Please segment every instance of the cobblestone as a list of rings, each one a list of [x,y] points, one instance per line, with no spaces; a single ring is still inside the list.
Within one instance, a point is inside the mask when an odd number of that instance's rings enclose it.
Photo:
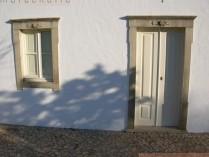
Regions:
[[[209,133],[199,134],[191,134],[181,131],[148,131],[144,130],[139,132],[122,132],[100,131],[81,130],[67,129],[47,128],[35,127],[15,126],[9,125],[0,125],[0,157],[138,157],[138,153],[184,153],[191,152],[202,153],[209,152]]]

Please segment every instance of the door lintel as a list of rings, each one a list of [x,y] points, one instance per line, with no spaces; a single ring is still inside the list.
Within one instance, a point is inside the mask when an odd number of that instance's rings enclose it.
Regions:
[[[193,20],[197,17],[195,16],[128,16],[126,17],[129,23],[129,27],[176,27],[193,27]]]

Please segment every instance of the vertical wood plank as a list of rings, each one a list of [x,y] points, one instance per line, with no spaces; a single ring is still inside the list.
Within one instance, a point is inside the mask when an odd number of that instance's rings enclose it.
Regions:
[[[157,79],[158,81],[158,94],[157,109],[157,113],[156,126],[162,126],[162,117],[164,101],[164,96],[165,84],[165,80],[166,56],[166,44],[167,32],[159,32],[160,37],[158,38],[160,39],[159,44],[159,57],[158,68],[159,66]]]

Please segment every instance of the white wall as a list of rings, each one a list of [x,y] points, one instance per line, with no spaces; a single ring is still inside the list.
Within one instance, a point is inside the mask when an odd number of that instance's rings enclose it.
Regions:
[[[192,50],[191,77],[190,82],[189,107],[188,120],[188,131],[195,132],[209,131],[209,90],[208,86],[209,80],[209,61],[208,63],[209,55],[209,0],[164,0],[164,4],[159,0],[72,0],[69,4],[52,5],[30,4],[14,4],[7,2],[7,4],[0,3],[0,108],[0,122],[5,123],[65,127],[96,129],[119,130],[125,129],[127,125],[128,89],[127,64],[128,55],[127,48],[127,26],[126,21],[120,18],[130,15],[194,15],[199,17],[195,20],[194,31],[194,40]],[[17,18],[36,18],[39,17],[60,17],[59,33],[60,39],[60,74],[62,90],[58,93],[54,93],[50,90],[32,89],[21,91],[16,91],[14,63],[14,55],[11,38],[11,26],[7,21]]]

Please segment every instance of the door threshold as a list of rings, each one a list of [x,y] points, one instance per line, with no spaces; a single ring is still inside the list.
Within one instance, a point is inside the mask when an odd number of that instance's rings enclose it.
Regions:
[[[128,129],[127,132],[163,132],[167,133],[165,132],[174,133],[183,133],[187,132],[186,130],[182,130],[176,127],[163,127],[147,126],[138,126],[133,129]]]

